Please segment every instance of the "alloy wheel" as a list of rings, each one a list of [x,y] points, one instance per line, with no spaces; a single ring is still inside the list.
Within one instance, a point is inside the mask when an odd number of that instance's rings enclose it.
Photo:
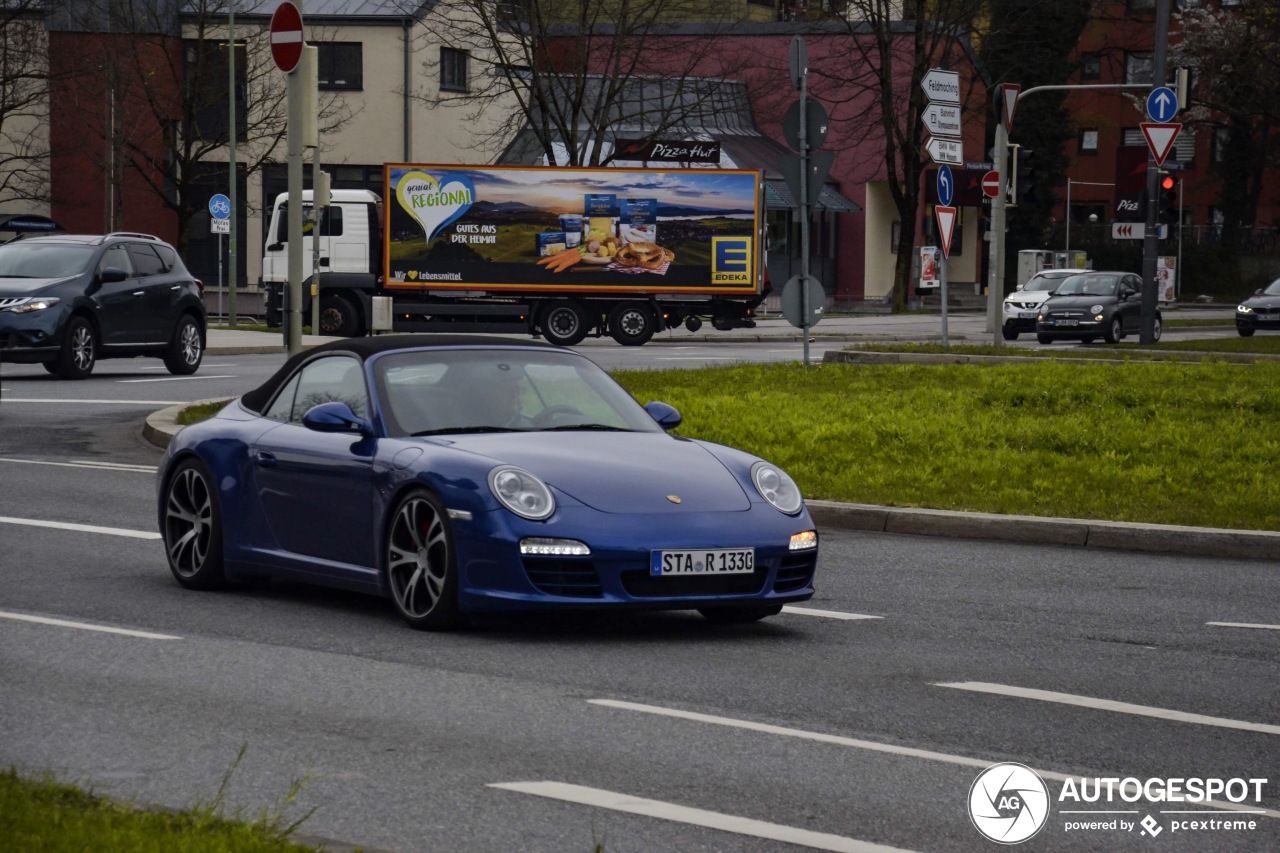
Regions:
[[[165,541],[171,564],[175,572],[186,578],[194,577],[205,565],[208,558],[213,532],[213,501],[207,481],[196,468],[186,468],[177,474],[170,486],[165,515]]]
[[[391,528],[388,546],[388,571],[391,590],[400,609],[408,618],[419,619],[429,615],[444,595],[449,570],[450,554],[445,523],[436,507],[424,498],[409,498],[400,505]]]

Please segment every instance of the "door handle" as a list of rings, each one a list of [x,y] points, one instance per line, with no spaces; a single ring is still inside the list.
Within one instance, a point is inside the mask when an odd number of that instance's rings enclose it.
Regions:
[[[174,285],[170,287],[171,291],[176,291],[180,290],[182,286],[180,285]]]
[[[141,290],[137,291],[135,291],[131,294],[136,297],[145,295],[145,291]]]
[[[322,257],[318,260],[321,266],[330,266],[330,257]]]
[[[268,468],[276,466],[277,462],[275,455],[268,451],[258,451],[256,455],[256,462],[259,467]]]

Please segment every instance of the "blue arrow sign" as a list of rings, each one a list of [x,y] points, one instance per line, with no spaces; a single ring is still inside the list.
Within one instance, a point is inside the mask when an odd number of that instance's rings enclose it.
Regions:
[[[220,193],[212,196],[209,202],[209,211],[213,218],[218,219],[230,219],[230,199],[225,195]]]
[[[941,205],[945,207],[950,206],[953,199],[954,191],[954,182],[951,168],[947,165],[943,164],[939,168],[937,175],[937,194]]]
[[[1148,114],[1153,121],[1162,123],[1170,121],[1178,111],[1178,104],[1176,95],[1170,88],[1161,86],[1152,90],[1147,99],[1146,106]]]

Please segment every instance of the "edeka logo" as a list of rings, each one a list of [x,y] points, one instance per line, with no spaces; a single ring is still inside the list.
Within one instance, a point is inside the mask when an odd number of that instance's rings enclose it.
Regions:
[[[712,237],[712,284],[717,285],[733,285],[752,286],[752,256],[753,238],[748,236],[736,236],[734,237]]]
[[[398,200],[402,207],[422,225],[428,242],[469,209],[475,199],[474,187],[466,176],[449,173],[440,173],[439,178],[420,171],[409,171],[401,177],[396,190]]]
[[[1046,785],[1037,773],[1024,765],[1013,763],[1000,763],[985,769],[975,780],[971,788],[968,803],[968,811],[975,828],[988,839],[1003,844],[1015,844],[1028,840],[1042,829],[1049,817],[1049,793]]]

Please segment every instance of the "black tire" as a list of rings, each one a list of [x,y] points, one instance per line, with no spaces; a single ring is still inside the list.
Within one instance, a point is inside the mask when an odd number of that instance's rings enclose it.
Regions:
[[[458,627],[463,621],[458,608],[457,560],[451,528],[445,506],[434,496],[422,488],[406,494],[397,504],[388,524],[386,544],[386,567],[388,587],[396,610],[409,625],[419,630],[447,630]]]
[[[1162,335],[1162,319],[1158,316],[1153,319],[1153,342],[1159,342]]]
[[[698,608],[698,612],[709,621],[716,624],[743,624],[755,622],[780,613],[783,605],[769,605],[767,606],[753,606],[741,607],[727,606]]]
[[[692,333],[699,331],[702,326],[703,322],[701,318],[695,315],[690,315],[684,319],[684,325],[687,330]]]
[[[1238,334],[1242,337],[1249,337],[1253,335],[1256,329],[1250,328],[1245,328],[1237,327]]]
[[[164,364],[170,373],[176,375],[190,375],[195,373],[201,364],[204,351],[204,336],[196,319],[190,315],[184,315],[178,322],[167,350],[164,356]]]
[[[356,307],[351,300],[343,296],[327,295],[320,298],[319,329],[315,333],[321,335],[343,337],[357,337],[363,335],[363,322]]]
[[[1002,336],[1005,341],[1016,341],[1019,336],[1019,332],[1007,326],[1002,328]]]
[[[84,379],[91,374],[96,363],[98,348],[97,333],[93,325],[86,317],[74,316],[69,319],[64,333],[60,350],[56,358],[53,372],[62,379],[75,380]]]
[[[585,338],[589,331],[586,313],[580,303],[574,300],[560,299],[551,302],[543,312],[540,324],[541,331],[545,339],[550,343],[561,346],[574,346]]]
[[[47,361],[41,363],[41,366],[50,374],[56,375],[58,369],[56,361]]]
[[[651,339],[656,329],[656,320],[652,309],[643,302],[623,302],[615,306],[610,312],[608,319],[608,331],[615,341],[624,346],[641,346]]]
[[[1124,337],[1122,319],[1118,316],[1113,316],[1104,335],[1105,341],[1109,344],[1117,344]]]
[[[1094,336],[1087,336],[1082,339],[1082,344],[1088,345],[1094,343],[1096,339]]]
[[[1047,345],[1053,343],[1053,339],[1050,335],[1039,333],[1037,333],[1037,340],[1039,344],[1043,345]]]
[[[222,521],[218,494],[211,474],[203,462],[193,458],[181,462],[174,470],[165,487],[161,532],[170,569],[176,580],[184,587],[201,590],[225,588]]]

